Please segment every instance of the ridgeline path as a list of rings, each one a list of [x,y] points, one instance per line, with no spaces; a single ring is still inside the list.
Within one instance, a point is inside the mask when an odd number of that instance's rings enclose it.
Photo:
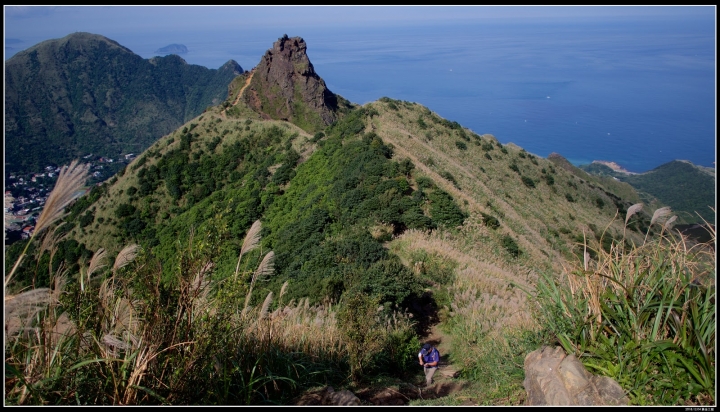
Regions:
[[[244,85],[240,90],[237,95],[235,100],[232,104],[232,106],[236,106],[238,104],[241,97],[246,88],[248,87],[251,81],[255,71],[251,71],[250,74],[246,80]],[[221,111],[220,114],[223,119],[226,119],[226,112],[227,108]]]

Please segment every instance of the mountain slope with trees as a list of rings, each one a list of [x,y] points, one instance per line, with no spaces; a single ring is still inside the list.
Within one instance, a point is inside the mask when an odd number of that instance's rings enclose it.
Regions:
[[[593,175],[614,177],[618,180],[632,185],[640,194],[644,202],[652,202],[656,199],[663,204],[671,206],[683,222],[701,224],[706,223],[715,224],[715,212],[710,208],[715,208],[716,190],[716,178],[714,169],[700,167],[687,161],[674,160],[647,172],[636,174],[630,174],[616,171],[605,165],[598,163],[580,166],[584,170]]]
[[[27,173],[40,171],[49,165],[58,166],[91,153],[112,158],[124,153],[140,153],[158,139],[199,114],[209,106],[220,104],[227,96],[229,82],[244,70],[232,59],[217,70],[189,64],[176,55],[144,59],[116,42],[99,35],[87,33],[73,33],[61,39],[48,40],[16,54],[5,62],[5,172]]]
[[[66,391],[42,388],[42,398],[57,403],[97,403],[97,393],[106,394],[100,404],[288,404],[305,391],[327,385],[357,390],[383,382],[414,401],[431,402],[414,386],[423,380],[416,353],[431,325],[439,325],[453,340],[444,358],[452,362],[475,405],[522,405],[523,356],[543,345],[557,345],[598,366],[624,386],[635,404],[712,402],[714,351],[698,352],[697,347],[714,348],[713,288],[700,287],[712,278],[710,254],[688,255],[688,270],[644,270],[667,267],[661,248],[673,244],[672,219],[665,209],[640,206],[638,194],[629,185],[592,176],[563,162],[561,155],[545,159],[441,117],[421,104],[384,97],[364,105],[323,106],[312,89],[295,88],[290,100],[280,92],[282,82],[297,73],[293,64],[274,66],[271,60],[262,87],[251,88],[258,72],[241,74],[230,83],[228,98],[155,142],[117,175],[74,202],[41,242],[25,241],[11,245],[6,254],[6,271],[13,276],[13,319],[22,322],[23,289],[56,291],[70,325],[65,344],[84,354],[73,372],[50,381],[59,388],[77,388],[79,402]],[[693,319],[671,346],[666,340],[678,330],[666,308],[683,311],[676,319]],[[19,404],[35,395],[21,395],[23,373],[17,371],[12,398]],[[289,120],[311,108],[330,109],[328,116],[305,116],[298,125]],[[26,353],[18,349],[9,363],[28,373]],[[265,108],[299,107],[303,109],[273,119]],[[633,356],[618,366],[617,341]],[[111,357],[123,361],[96,364],[84,360]],[[114,265],[102,269],[105,256],[116,256]],[[26,265],[12,266],[27,251]],[[276,45],[300,40],[283,36]],[[675,254],[688,251],[678,245],[669,250]],[[669,350],[675,363],[662,362]],[[640,329],[629,320],[634,317],[644,323]]]

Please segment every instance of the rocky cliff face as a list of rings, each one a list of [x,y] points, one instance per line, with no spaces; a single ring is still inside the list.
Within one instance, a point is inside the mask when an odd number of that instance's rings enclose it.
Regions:
[[[286,120],[294,123],[307,131],[318,131],[338,119],[339,98],[327,88],[325,82],[316,73],[306,53],[307,45],[301,37],[288,38],[286,34],[273,44],[272,48],[267,51],[254,71],[252,80],[245,94],[246,102],[266,119]]]

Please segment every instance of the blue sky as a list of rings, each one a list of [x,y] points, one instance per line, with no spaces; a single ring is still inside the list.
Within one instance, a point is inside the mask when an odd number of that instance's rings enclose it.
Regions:
[[[483,20],[527,20],[551,22],[555,19],[572,19],[579,20],[605,18],[667,17],[671,19],[698,17],[714,18],[715,6],[626,6],[470,6],[390,6],[382,7],[360,6],[127,6],[5,6],[5,38],[21,40],[32,44],[51,38],[59,38],[76,31],[83,31],[100,34],[111,37],[131,31],[148,32],[175,31],[182,28],[195,31],[217,31],[243,29],[261,29],[273,27],[280,29],[298,29],[314,27],[350,27],[367,28],[388,26],[442,23],[459,23]]]

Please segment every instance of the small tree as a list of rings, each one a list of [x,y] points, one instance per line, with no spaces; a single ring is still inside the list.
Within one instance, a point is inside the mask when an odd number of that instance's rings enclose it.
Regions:
[[[374,357],[384,347],[383,336],[383,329],[378,317],[379,300],[362,293],[347,293],[344,297],[344,303],[338,314],[341,329],[346,339],[346,345],[351,369],[350,374],[353,382],[359,382],[363,374],[363,370],[367,368]]]

